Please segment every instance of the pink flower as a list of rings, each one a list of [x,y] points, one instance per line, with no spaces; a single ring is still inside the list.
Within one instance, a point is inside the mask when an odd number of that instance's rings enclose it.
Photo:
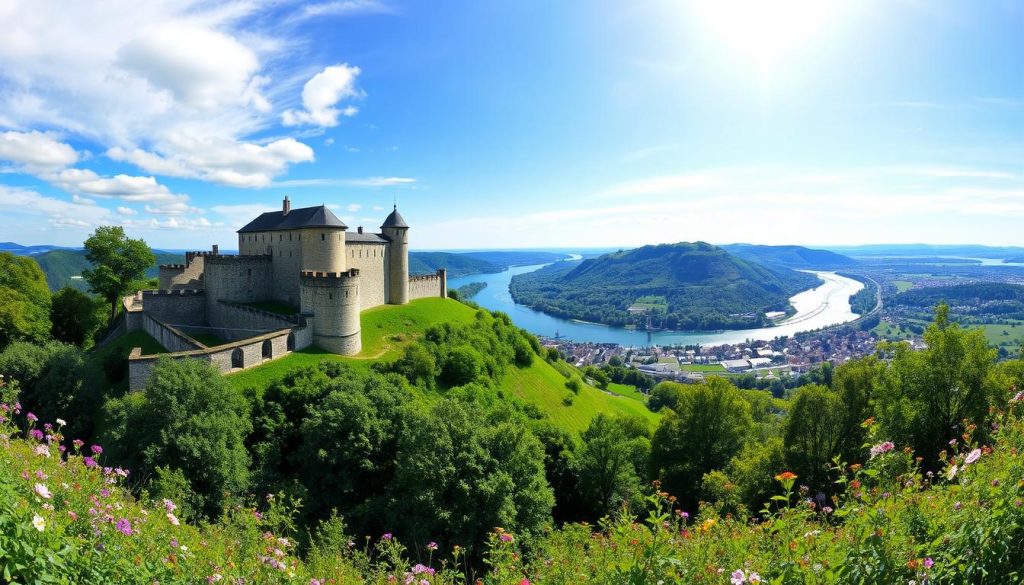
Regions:
[[[892,442],[887,441],[874,446],[870,448],[870,453],[871,459],[875,457],[893,450],[895,446]]]
[[[88,457],[84,457],[83,462],[88,468],[93,468],[97,467],[97,464],[93,458],[86,456]]]
[[[934,564],[934,562],[932,558],[928,557],[923,560],[923,565],[925,569],[930,569]]]
[[[171,512],[175,511],[177,507],[172,500],[168,499],[163,499],[163,503],[167,512]]]
[[[169,512],[166,515],[170,523],[175,526],[177,526],[181,523],[179,521],[173,513]]]
[[[131,536],[133,532],[131,524],[129,520],[122,518],[116,522],[115,527],[118,531],[127,536]]]
[[[38,429],[32,429],[29,433],[30,435],[33,439],[41,441],[44,437],[44,435],[42,431]]]
[[[84,442],[80,439],[74,439],[72,442],[76,450],[81,448],[84,444]]]
[[[386,533],[382,535],[382,540],[387,541],[393,540],[392,539],[393,537],[391,533]]]
[[[981,449],[976,448],[967,455],[964,461],[964,465],[968,465],[973,463],[977,461],[981,456]]]
[[[99,455],[103,453],[103,449],[101,446],[97,445],[92,445],[91,448],[92,453],[96,455]]]
[[[507,542],[505,543],[512,542],[514,539],[512,535],[512,534],[506,532],[502,532],[499,538],[503,542]]]
[[[35,422],[39,419],[32,412],[28,412],[26,415],[26,419],[31,422]]]
[[[436,542],[431,541],[427,544],[426,548],[431,551],[435,551],[439,548]]]
[[[34,490],[37,495],[44,499],[49,499],[53,496],[45,485],[40,483],[35,483]]]
[[[746,576],[743,570],[738,569],[731,573],[730,577],[730,581],[731,585],[744,585],[746,582]]]

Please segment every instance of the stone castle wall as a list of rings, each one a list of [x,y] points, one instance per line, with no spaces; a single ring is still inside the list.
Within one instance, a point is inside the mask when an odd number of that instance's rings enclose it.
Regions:
[[[447,288],[446,271],[440,268],[436,274],[430,275],[413,276],[409,278],[408,295],[409,300],[430,297],[434,297],[447,298]]]
[[[293,327],[299,324],[299,319],[298,315],[291,317],[227,301],[218,300],[208,322],[214,329],[214,334],[227,341],[234,341],[264,334],[270,331]]]
[[[188,264],[169,264],[159,266],[159,290],[202,290],[204,286],[204,260],[208,253],[188,253]]]
[[[386,300],[386,283],[385,260],[387,252],[387,245],[383,243],[350,243],[346,244],[346,262],[349,267],[358,269],[360,277],[359,291],[361,302],[360,306],[361,310],[385,304]]]
[[[270,292],[273,288],[271,256],[243,256],[208,256],[206,262],[205,282],[206,286],[206,313],[208,320],[214,318],[218,300],[223,300],[241,303],[263,301],[272,298]]]
[[[143,313],[142,318],[142,329],[151,336],[167,350],[173,352],[200,350],[205,347],[178,329],[156,319],[147,313]]]
[[[145,313],[160,321],[174,325],[203,325],[207,318],[207,297],[205,291],[177,290],[168,291],[142,291],[142,301]],[[139,322],[129,329],[136,329],[141,327],[143,323]]]

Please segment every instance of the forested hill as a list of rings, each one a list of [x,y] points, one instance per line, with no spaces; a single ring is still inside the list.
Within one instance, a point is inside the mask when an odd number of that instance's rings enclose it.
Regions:
[[[446,269],[449,278],[482,273],[496,273],[504,270],[505,266],[495,263],[475,258],[462,254],[443,252],[409,252],[409,271],[410,275],[433,273],[440,268]]]
[[[81,275],[82,271],[91,267],[90,262],[86,259],[84,250],[66,249],[56,249],[31,256],[40,266],[46,277],[47,283],[51,290],[55,291],[65,286],[70,286],[84,290],[88,287],[83,280],[71,278]],[[154,250],[156,257],[156,263],[147,270],[146,276],[151,278],[158,276],[158,268],[159,264],[183,263],[185,259],[184,255]]]
[[[618,252],[579,262],[561,262],[535,272],[515,276],[510,286],[515,301],[558,316],[617,325],[635,323],[671,329],[700,329],[740,328],[766,324],[765,311],[786,310],[789,296],[819,283],[815,276],[787,269],[778,269],[743,260],[721,248],[702,242],[659,245]]]
[[[859,263],[852,258],[826,250],[814,249],[792,245],[777,246],[742,244],[732,244],[720,246],[730,253],[742,259],[767,265],[796,269],[831,269],[855,266]]]
[[[1024,315],[1024,286],[1000,283],[975,283],[949,286],[929,287],[906,291],[893,297],[890,301],[891,305],[921,308],[931,308],[943,302],[957,308],[959,314],[972,314],[978,312]]]

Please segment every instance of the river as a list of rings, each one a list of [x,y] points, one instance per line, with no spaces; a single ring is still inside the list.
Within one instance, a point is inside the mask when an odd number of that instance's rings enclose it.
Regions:
[[[766,340],[851,321],[859,316],[851,311],[849,298],[865,286],[860,282],[831,272],[807,271],[816,275],[823,282],[817,287],[797,294],[790,299],[797,312],[774,327],[712,332],[661,331],[657,332],[636,331],[555,317],[514,302],[509,291],[509,284],[513,276],[534,271],[546,265],[516,266],[498,274],[479,274],[450,279],[448,283],[449,288],[457,288],[473,282],[483,282],[488,285],[471,300],[483,307],[507,313],[517,325],[535,334],[551,337],[557,335],[579,342],[614,343],[626,346],[670,345],[675,344],[706,345],[730,344],[750,340]]]

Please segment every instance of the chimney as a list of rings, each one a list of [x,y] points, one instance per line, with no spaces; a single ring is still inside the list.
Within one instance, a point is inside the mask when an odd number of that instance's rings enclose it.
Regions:
[[[363,234],[363,228],[362,226],[358,226],[357,231],[358,234]]]
[[[286,195],[283,201],[283,215],[287,216],[290,211],[291,207],[289,197],[287,196]]]
[[[219,245],[217,244],[213,244],[212,247],[212,255],[218,255],[219,253]]]

